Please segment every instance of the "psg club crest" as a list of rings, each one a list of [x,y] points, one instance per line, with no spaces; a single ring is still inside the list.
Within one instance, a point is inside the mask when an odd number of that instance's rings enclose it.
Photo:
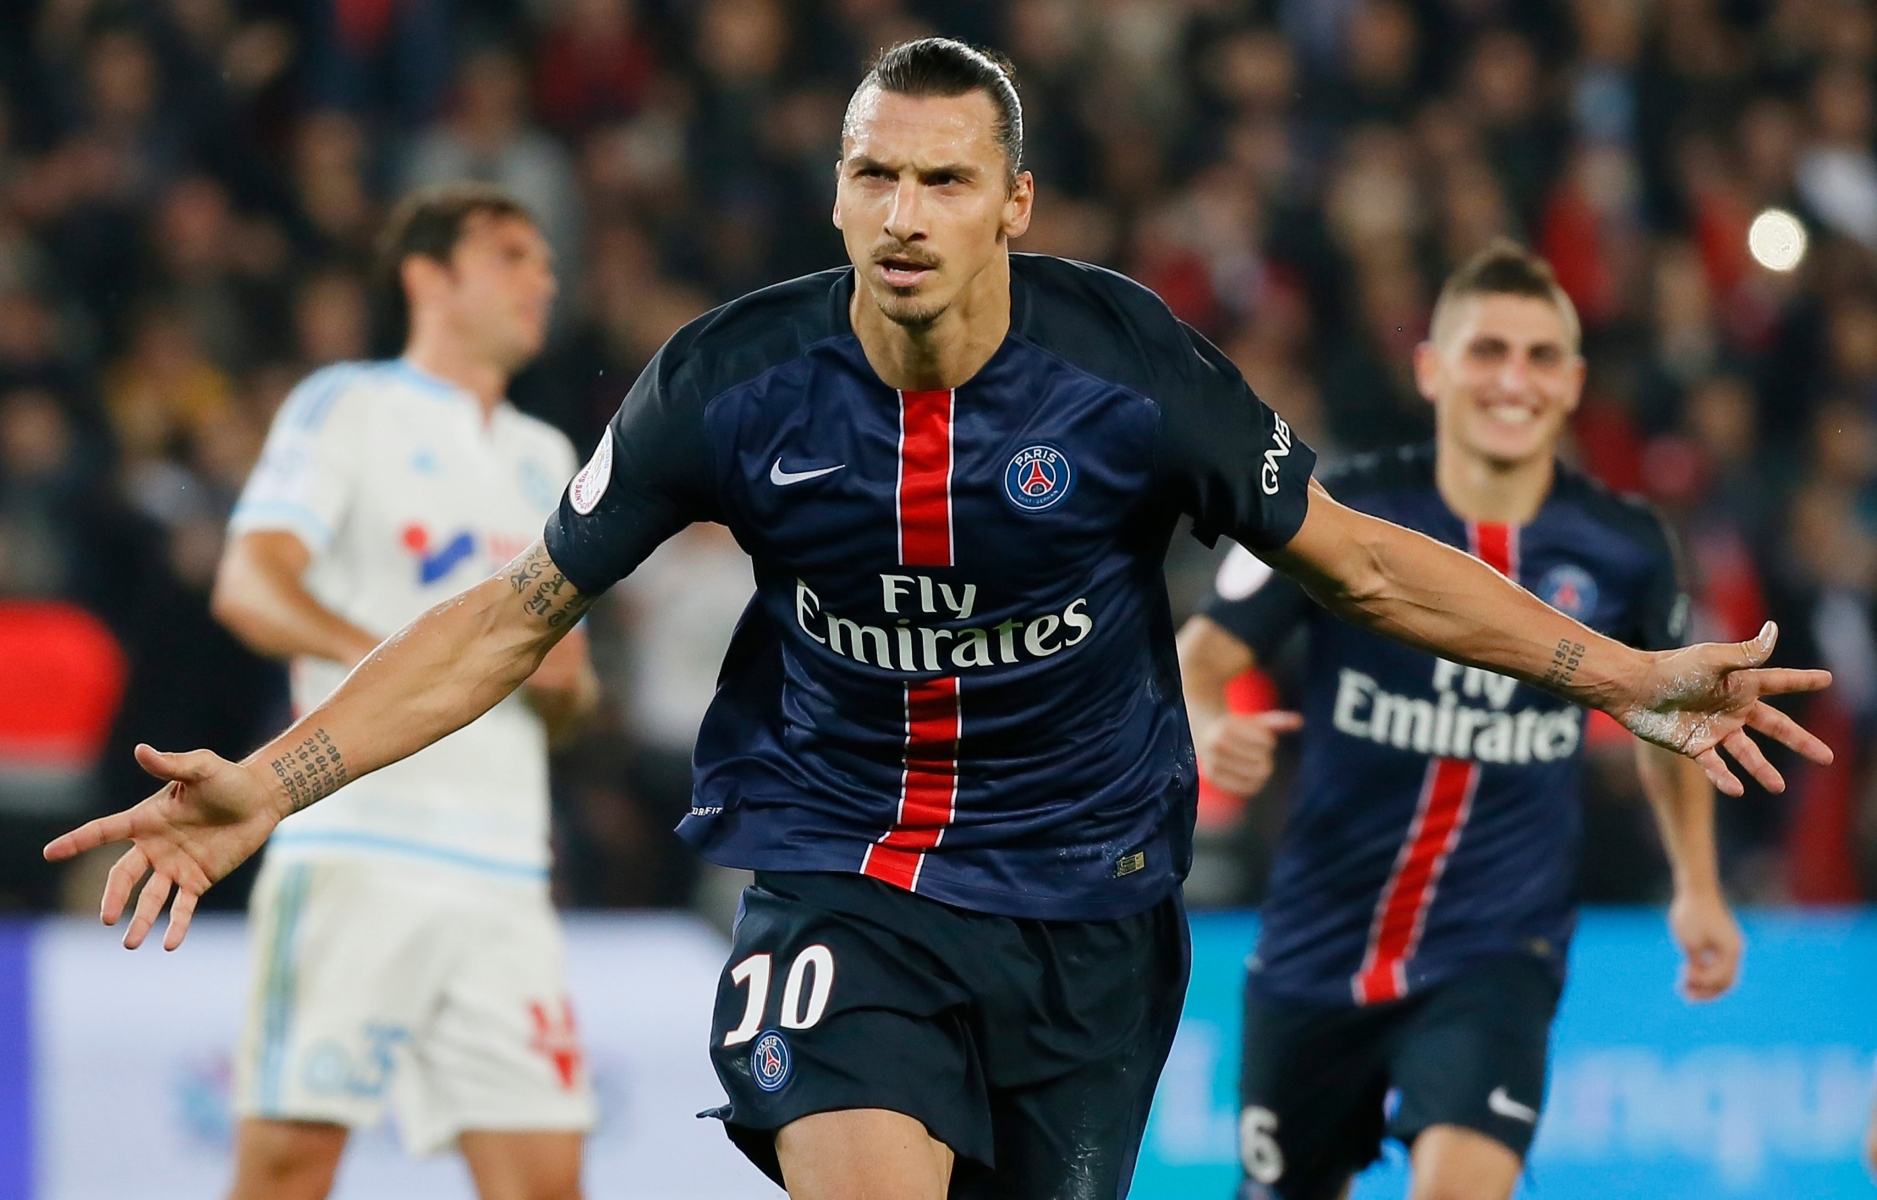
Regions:
[[[1581,567],[1568,563],[1553,567],[1542,576],[1536,591],[1537,596],[1556,610],[1580,621],[1586,620],[1595,608],[1598,597],[1598,587],[1593,577]]]
[[[1073,473],[1068,457],[1053,446],[1038,443],[1025,447],[1012,458],[1006,471],[1005,489],[1008,500],[1021,510],[1035,512],[1050,508],[1065,498],[1073,488]]]
[[[780,1032],[770,1030],[759,1035],[752,1045],[750,1052],[751,1073],[757,1086],[766,1092],[776,1092],[788,1082],[792,1063],[791,1054],[786,1041]]]

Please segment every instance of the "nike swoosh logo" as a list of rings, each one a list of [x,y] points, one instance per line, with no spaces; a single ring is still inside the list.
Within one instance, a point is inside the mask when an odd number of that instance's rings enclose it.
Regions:
[[[770,481],[777,486],[787,486],[830,474],[845,467],[845,463],[823,468],[798,472],[787,472],[782,469],[780,456],[774,464],[770,473]]]
[[[1488,1106],[1491,1111],[1502,1116],[1535,1126],[1538,1116],[1537,1110],[1512,1099],[1503,1086],[1494,1089],[1488,1096]]]

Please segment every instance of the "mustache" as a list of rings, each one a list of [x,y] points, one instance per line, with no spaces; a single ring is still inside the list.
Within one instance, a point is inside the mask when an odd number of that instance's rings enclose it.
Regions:
[[[876,265],[891,260],[898,261],[920,267],[937,269],[941,264],[939,257],[906,244],[896,244],[892,246],[876,249],[871,256],[871,261]]]

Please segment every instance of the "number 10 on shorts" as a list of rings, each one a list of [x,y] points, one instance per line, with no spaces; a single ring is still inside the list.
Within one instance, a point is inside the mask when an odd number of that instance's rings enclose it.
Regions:
[[[834,982],[835,966],[831,950],[825,944],[813,944],[802,950],[790,966],[783,991],[778,1022],[783,1029],[805,1030],[817,1024],[824,1015]],[[729,971],[733,985],[749,987],[746,1004],[740,1023],[725,1035],[723,1046],[732,1047],[752,1040],[762,1027],[773,973],[773,959],[770,953],[757,953],[739,962]]]

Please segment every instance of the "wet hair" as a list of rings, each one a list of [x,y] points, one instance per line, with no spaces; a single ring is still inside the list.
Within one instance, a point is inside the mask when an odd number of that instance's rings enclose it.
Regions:
[[[1472,296],[1511,295],[1542,300],[1557,309],[1566,326],[1571,351],[1580,349],[1581,325],[1574,304],[1558,282],[1550,265],[1542,258],[1508,238],[1497,238],[1454,272],[1445,283],[1435,305],[1430,326],[1430,340],[1438,342],[1450,324],[1459,301]]]
[[[534,221],[527,207],[503,189],[483,183],[460,182],[419,189],[396,204],[375,244],[372,285],[378,346],[393,352],[401,351],[409,336],[409,299],[402,284],[401,267],[408,258],[418,255],[448,266],[471,218],[478,215]]]
[[[982,90],[991,101],[996,112],[993,134],[1007,161],[1007,179],[1013,182],[1023,166],[1023,117],[1012,64],[1002,54],[949,38],[929,37],[895,44],[877,54],[852,96],[843,123],[843,137],[850,135],[858,101],[871,88],[914,97],[956,97]]]

